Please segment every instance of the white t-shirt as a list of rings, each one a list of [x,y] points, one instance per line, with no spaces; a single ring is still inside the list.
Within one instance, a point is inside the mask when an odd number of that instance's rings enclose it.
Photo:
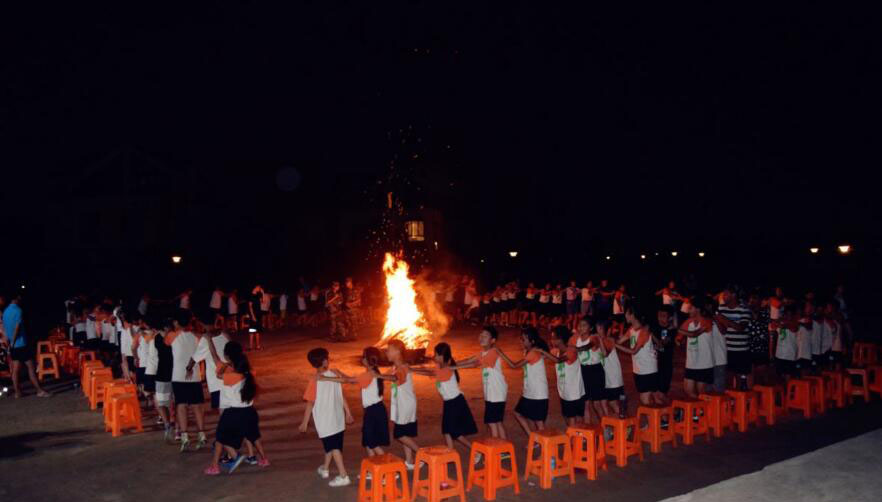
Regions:
[[[165,339],[167,344],[170,337],[173,359],[172,378],[172,382],[201,382],[201,370],[199,365],[194,365],[190,378],[186,377],[186,367],[195,354],[199,339],[195,334],[187,331],[182,331],[175,335],[167,335]]]
[[[288,296],[287,294],[283,294],[279,296],[279,307],[280,311],[287,311]]]
[[[146,300],[142,298],[139,303],[137,310],[142,316],[146,316],[148,308],[148,304]]]
[[[778,329],[775,358],[790,361],[795,361],[797,357],[797,334],[786,328],[782,327]]]
[[[581,298],[582,302],[588,302],[592,301],[593,297],[592,293],[591,295],[591,290],[586,287],[581,289]]]
[[[147,342],[143,335],[137,335],[138,344],[136,350],[139,368],[146,368],[148,363],[148,359],[149,343],[153,342]]]
[[[417,409],[417,401],[413,386],[412,373],[400,367],[396,372],[398,380],[392,383],[391,388],[390,409],[390,419],[395,423],[401,425],[406,425],[417,421],[416,411]]]
[[[124,326],[120,332],[120,351],[123,357],[128,357],[133,356],[132,347],[133,341],[132,336],[132,332],[131,328],[125,328]]]
[[[238,314],[238,305],[236,299],[233,297],[228,297],[228,312],[233,315]]]
[[[113,325],[108,321],[106,320],[101,322],[101,326],[102,340],[108,342],[112,343],[113,345],[117,345],[116,335],[115,337],[116,331]]]
[[[813,319],[813,323],[811,333],[811,355],[820,355],[822,352],[821,348],[823,332],[824,330],[821,322]]]
[[[505,402],[507,397],[507,383],[501,368],[502,361],[498,354],[497,349],[492,348],[488,350],[480,353],[479,360],[481,365],[483,390],[484,392],[485,401],[494,403]]]
[[[210,308],[215,309],[220,309],[222,304],[222,292],[219,290],[215,290],[212,294],[210,302]]]
[[[699,335],[694,337],[687,338],[687,355],[686,368],[698,370],[712,368],[714,364],[711,344],[712,330],[703,332]],[[695,332],[703,328],[700,321],[689,321],[687,328],[688,331]]]
[[[298,310],[301,312],[305,312],[307,309],[306,301],[306,297],[298,295],[297,300]]]
[[[97,324],[93,317],[89,316],[86,321],[85,325],[87,337],[88,340],[92,340],[100,337],[97,331]]]
[[[557,387],[561,400],[574,401],[579,399],[585,394],[584,383],[581,373],[581,366],[575,348],[569,347],[566,352],[567,360],[555,363],[555,367],[557,378]]]
[[[528,399],[539,400],[548,399],[548,387],[545,360],[544,356],[536,350],[530,350],[526,356],[527,363],[523,366],[524,380],[523,397]]]
[[[260,303],[260,308],[262,312],[268,312],[270,309],[270,304],[272,296],[268,293],[264,292],[261,296]]]
[[[828,323],[831,321],[822,321],[821,324],[821,353],[825,353],[832,350],[834,335],[833,327]]]
[[[383,401],[383,397],[380,395],[379,390],[378,379],[369,371],[358,376],[357,381],[361,388],[361,398],[363,408],[367,408]]]
[[[647,334],[648,339],[640,349],[632,355],[632,364],[633,372],[638,375],[646,375],[656,373],[658,370],[657,356],[651,335]],[[629,331],[629,348],[633,349],[637,346],[638,340],[641,330],[631,328]]]
[[[605,388],[612,389],[623,387],[623,379],[620,361],[617,354],[617,349],[612,348],[602,362],[605,375]]]
[[[214,359],[211,355],[210,349],[208,345],[209,341],[209,337],[201,337],[198,343],[192,359],[197,362],[205,361],[206,367],[206,379],[209,392],[213,392],[220,391],[224,381],[216,375],[217,368]],[[221,360],[226,362],[224,355],[224,349],[229,340],[227,336],[223,334],[212,337],[211,340],[215,347],[217,353]]]
[[[444,401],[448,401],[456,398],[462,394],[459,387],[459,383],[456,377],[455,371],[451,370],[448,368],[440,368],[436,370],[435,381],[436,388]]]
[[[831,351],[841,352],[843,351],[842,336],[842,330],[841,325],[838,321],[832,320],[830,326],[832,333],[832,344]]]
[[[156,347],[156,342],[155,337],[152,337],[146,341],[147,347],[146,354],[147,352],[147,362],[145,368],[145,375],[156,375],[158,370],[159,356],[158,350]],[[141,344],[145,344],[145,340],[142,337]]]
[[[243,402],[241,396],[241,390],[245,382],[244,376],[234,373],[227,368],[227,372],[220,378],[221,386],[218,391],[219,393],[219,409],[234,408],[246,408],[253,406],[253,401]]]
[[[593,349],[590,349],[586,351],[579,351],[578,353],[581,365],[586,366],[600,364],[602,364],[602,354],[598,346]],[[576,347],[580,348],[590,344],[592,340],[591,336],[584,340],[579,336],[574,338]]]
[[[797,359],[811,359],[812,352],[811,351],[811,330],[808,329],[801,324],[797,332],[797,342],[798,352]]]
[[[329,437],[341,432],[345,429],[345,417],[344,413],[342,387],[339,383],[327,381],[319,381],[312,379],[306,392],[305,399],[314,403],[312,415],[319,438]],[[337,377],[335,373],[327,370],[322,376],[331,377]]]

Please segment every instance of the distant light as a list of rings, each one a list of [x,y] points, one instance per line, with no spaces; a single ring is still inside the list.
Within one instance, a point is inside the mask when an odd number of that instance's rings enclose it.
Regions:
[[[611,260],[611,256],[606,256],[606,260]]]
[[[706,254],[702,251],[703,252],[699,252],[698,255],[700,257],[704,257],[705,255]]]
[[[678,255],[678,252],[676,251],[672,251],[671,254],[674,258],[675,257]]]
[[[655,252],[655,256],[659,256],[659,253],[657,252]]]
[[[485,261],[486,260],[482,259],[481,258],[480,263],[485,263]]]
[[[518,256],[518,251],[509,251],[509,253],[508,253],[510,257],[515,258]]]
[[[646,255],[645,254],[641,254],[640,257],[643,261],[644,260],[646,259]]]
[[[176,264],[180,264],[182,260],[182,257],[178,255],[173,255],[171,258],[172,263]]]
[[[23,283],[21,286],[21,289],[25,289],[26,287]]]
[[[253,328],[249,328],[249,333],[256,333],[257,331],[257,329]]]
[[[808,250],[813,254],[817,254],[819,252],[819,248],[817,247],[812,247]]]
[[[439,246],[437,241],[434,241],[434,247],[436,251],[438,250]]]
[[[851,249],[850,245],[845,244],[843,245],[838,246],[838,249],[841,254],[846,254],[850,253]]]
[[[2,390],[4,393],[8,392],[8,387],[3,387],[3,390]]]

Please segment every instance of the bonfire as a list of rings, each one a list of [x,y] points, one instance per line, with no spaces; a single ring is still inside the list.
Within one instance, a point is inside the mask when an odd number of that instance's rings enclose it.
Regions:
[[[432,334],[425,316],[418,306],[416,300],[417,293],[414,287],[414,280],[409,277],[409,267],[406,261],[396,258],[390,253],[386,253],[382,269],[384,273],[388,306],[385,323],[381,339],[377,343],[377,347],[386,344],[389,340],[397,338],[403,342],[407,348],[413,350],[426,348],[432,338]]]

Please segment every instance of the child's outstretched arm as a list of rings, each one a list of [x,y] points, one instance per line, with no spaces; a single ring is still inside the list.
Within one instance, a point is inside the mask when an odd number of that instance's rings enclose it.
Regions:
[[[299,429],[300,433],[305,433],[308,429],[309,420],[314,406],[314,402],[308,400],[304,413],[303,419]]]
[[[344,410],[345,416],[345,420],[346,424],[351,424],[355,421],[348,406],[348,405],[346,398],[342,399],[342,403]]]
[[[418,375],[431,377],[435,376],[435,370],[429,368],[415,367],[410,367],[410,371]]]
[[[498,351],[500,355],[506,362],[511,368],[519,368],[523,367],[526,363],[526,359],[522,359],[514,363],[503,351],[499,350]]]
[[[352,377],[329,377],[321,375],[317,377],[317,380],[320,381],[333,382],[343,384],[352,384],[356,383],[356,379]]]
[[[479,364],[479,360],[478,356],[474,355],[462,360],[457,362],[457,364],[454,369],[465,369],[477,367]]]

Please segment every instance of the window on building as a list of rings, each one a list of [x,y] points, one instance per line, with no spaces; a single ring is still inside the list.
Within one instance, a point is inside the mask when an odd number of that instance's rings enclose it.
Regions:
[[[424,221],[415,220],[413,221],[407,221],[405,225],[406,225],[406,230],[407,236],[409,241],[425,241],[424,228]]]

